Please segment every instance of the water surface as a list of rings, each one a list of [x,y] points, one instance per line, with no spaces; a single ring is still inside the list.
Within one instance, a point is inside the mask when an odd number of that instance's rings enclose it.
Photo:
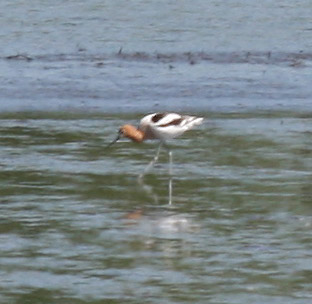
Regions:
[[[311,299],[311,228],[312,220],[311,199],[311,116],[291,113],[261,114],[257,113],[233,114],[204,114],[205,124],[169,144],[174,152],[173,203],[168,206],[168,158],[165,151],[161,154],[160,162],[144,179],[144,184],[137,183],[137,176],[154,155],[156,146],[152,141],[141,145],[123,141],[107,150],[103,149],[104,145],[114,138],[118,126],[126,121],[134,124],[142,114],[123,115],[42,113],[38,114],[7,114],[1,118],[1,234],[0,266],[1,278],[1,302],[11,303],[24,302],[96,303],[105,300],[114,302],[127,301],[135,303],[170,303],[194,301],[198,303],[238,303],[243,300],[255,303],[308,303]]]
[[[312,221],[311,198],[311,119],[312,115],[311,42],[311,1],[195,1],[79,1],[4,1],[0,2],[0,232],[0,303],[233,303],[283,303],[305,304],[311,302],[311,229]],[[139,183],[137,178],[154,155],[157,143],[149,142],[139,145],[124,140],[109,149],[104,148],[116,135],[119,126],[125,123],[137,124],[142,115],[158,111],[171,111],[204,116],[204,124],[169,144],[174,154],[172,204],[168,205],[168,157],[166,151],[162,152],[158,165]]]

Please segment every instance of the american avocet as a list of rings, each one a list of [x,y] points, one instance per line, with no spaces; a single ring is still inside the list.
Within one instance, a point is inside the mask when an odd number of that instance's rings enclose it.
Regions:
[[[134,141],[139,143],[145,140],[151,139],[160,141],[156,154],[151,162],[147,166],[144,171],[139,177],[142,178],[147,171],[157,162],[158,158],[162,145],[163,145],[167,148],[169,155],[169,174],[172,175],[172,153],[169,149],[166,144],[166,139],[171,139],[177,137],[181,135],[186,131],[202,123],[203,119],[202,117],[198,117],[192,116],[182,115],[174,113],[154,113],[146,116],[141,119],[138,129],[132,125],[128,124],[122,126],[119,130],[117,138],[106,147],[108,147],[117,142],[120,138],[125,137],[129,138]]]

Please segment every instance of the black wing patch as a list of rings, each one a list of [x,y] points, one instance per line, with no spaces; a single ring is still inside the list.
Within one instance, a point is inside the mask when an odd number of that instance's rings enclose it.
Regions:
[[[151,118],[152,122],[156,123],[168,114],[166,113],[158,113],[156,114]]]
[[[183,118],[179,118],[174,120],[173,120],[165,124],[159,125],[159,127],[175,126],[180,125],[183,120]]]

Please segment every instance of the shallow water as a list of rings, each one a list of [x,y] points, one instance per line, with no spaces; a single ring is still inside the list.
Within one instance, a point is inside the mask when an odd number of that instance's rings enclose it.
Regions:
[[[311,302],[311,230],[312,220],[311,197],[312,58],[311,1],[262,1],[258,3],[243,1],[177,1],[54,1],[4,1],[0,2],[0,211],[0,303],[234,303],[283,303],[305,304]],[[140,182],[138,176],[153,157],[157,144],[150,142],[138,145],[124,140],[109,149],[104,148],[115,136],[119,126],[127,122],[137,124],[142,115],[158,111],[172,111],[205,116],[204,124],[169,143],[173,153],[173,204],[169,205],[168,155],[164,150],[154,169]]]
[[[200,127],[171,142],[174,164],[172,205],[168,206],[168,158],[165,150],[161,155],[159,163],[144,179],[144,184],[137,183],[137,177],[155,153],[156,143],[150,142],[140,145],[123,141],[106,150],[102,147],[114,138],[117,127],[125,121],[135,123],[142,114],[120,115],[51,113],[21,114],[7,114],[0,120],[1,211],[0,258],[1,294],[0,301],[4,303],[47,302],[70,303],[96,303],[100,301],[143,303],[172,303],[193,301],[199,303],[239,303],[246,301],[256,303],[308,303],[311,299],[311,230],[312,220],[311,197],[311,114],[280,113],[273,114],[246,113],[240,114],[204,113],[205,123]]]
[[[236,52],[164,53],[123,53],[94,55],[90,54],[78,54],[37,56],[29,57],[17,56],[0,58],[0,67],[3,72],[1,84],[0,112],[38,111],[68,111],[116,113],[170,111],[238,112],[253,111],[308,111],[312,110],[311,96],[312,92],[311,81],[311,70],[312,54],[308,52],[304,53],[293,53],[247,52]]]
[[[273,1],[267,0],[257,3],[243,0],[229,1],[211,1],[199,0],[195,3],[186,0],[176,1],[157,1],[117,0],[113,1],[91,0],[87,2],[82,0],[45,0],[34,0],[31,4],[26,1],[15,2],[4,0],[0,4],[1,24],[0,39],[6,43],[2,45],[2,52],[7,55],[22,54],[65,54],[85,50],[92,53],[117,52],[121,47],[128,52],[142,51],[151,52],[157,51],[170,52],[201,51],[290,51],[311,50],[312,25],[310,16],[312,5],[310,0],[282,0]]]
[[[201,1],[193,2],[182,0],[178,2],[164,1],[105,1],[93,0],[87,1],[34,1],[30,4],[26,1],[15,2],[3,0],[0,5],[0,71],[0,111],[75,111],[140,113],[160,111],[219,111],[291,110],[311,111],[311,66],[312,30],[310,1],[264,1],[252,4],[247,1]]]

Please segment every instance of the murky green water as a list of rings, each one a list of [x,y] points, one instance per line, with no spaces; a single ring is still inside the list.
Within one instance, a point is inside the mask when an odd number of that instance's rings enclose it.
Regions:
[[[312,131],[311,113],[250,113],[240,114],[204,113],[206,123],[170,143],[174,158],[173,203],[168,206],[168,158],[165,151],[161,154],[160,163],[145,177],[144,184],[137,183],[137,176],[155,154],[156,142],[148,142],[140,145],[126,141],[117,144],[107,151],[103,147],[114,137],[119,125],[128,122],[136,124],[143,114],[121,115],[45,113],[32,114],[2,114],[0,122],[0,193],[0,303],[271,303],[310,303],[312,274],[311,258],[312,196]]]

